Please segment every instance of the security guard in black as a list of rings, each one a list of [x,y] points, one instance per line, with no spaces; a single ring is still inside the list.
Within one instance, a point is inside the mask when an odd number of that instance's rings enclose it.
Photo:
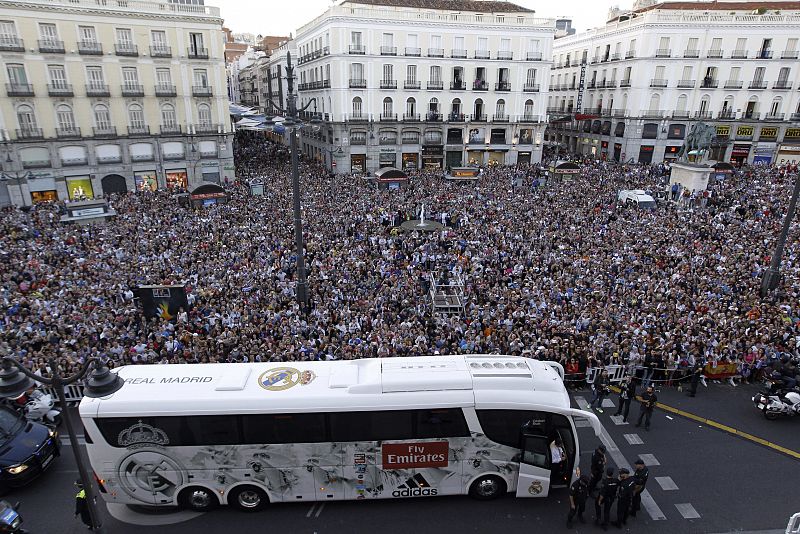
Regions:
[[[614,477],[614,469],[609,467],[606,471],[606,475],[604,479],[599,493],[595,503],[595,516],[596,514],[595,524],[601,524],[601,506],[602,508],[602,526],[604,530],[607,530],[610,519],[610,514],[612,506],[617,496],[619,485],[619,480]]]
[[[631,508],[633,497],[636,479],[630,476],[628,469],[622,467],[619,471],[620,475],[619,492],[617,506],[617,521],[613,523],[616,527],[620,528],[625,525]]]
[[[633,474],[634,484],[634,490],[630,516],[635,517],[637,512],[641,509],[641,494],[644,490],[649,477],[649,470],[644,464],[643,460],[637,459],[635,463],[635,470]]]
[[[591,478],[589,486],[589,492],[592,493],[597,485],[601,481],[606,465],[606,447],[603,445],[599,445],[592,455],[590,471],[591,473]]]
[[[581,475],[579,479],[572,483],[569,493],[570,510],[568,514],[567,523],[567,527],[571,528],[573,518],[577,515],[580,522],[583,523],[585,522],[583,515],[585,508],[585,504],[589,494],[588,488],[589,484],[589,478],[585,475]]]

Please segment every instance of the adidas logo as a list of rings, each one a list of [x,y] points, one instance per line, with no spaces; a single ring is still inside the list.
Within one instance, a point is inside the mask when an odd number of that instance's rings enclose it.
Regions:
[[[435,496],[438,494],[438,490],[434,488],[431,488],[429,482],[425,479],[423,475],[418,473],[399,486],[397,488],[392,494],[393,497],[406,497],[429,496]]]

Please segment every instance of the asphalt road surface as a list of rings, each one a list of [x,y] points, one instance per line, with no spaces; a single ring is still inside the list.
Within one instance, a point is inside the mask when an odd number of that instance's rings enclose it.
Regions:
[[[649,432],[611,417],[616,400],[612,395],[600,417],[606,430],[602,436],[612,460],[621,465],[631,464],[640,456],[651,466],[646,507],[622,532],[673,533],[700,533],[757,532],[761,534],[783,534],[789,517],[800,510],[800,499],[796,498],[800,459],[669,411],[657,410]],[[510,496],[491,502],[476,502],[467,497],[424,498],[402,501],[375,501],[278,504],[261,513],[246,514],[224,507],[206,514],[173,511],[153,513],[117,505],[104,520],[107,534],[195,534],[208,532],[239,533],[290,532],[294,534],[358,533],[417,534],[512,532],[599,532],[598,526],[577,524],[571,531],[565,528],[567,490],[559,490],[546,499],[517,499]],[[692,399],[670,389],[659,393],[660,400],[669,405],[724,424],[795,451],[800,451],[800,418],[769,422],[749,403],[754,387],[711,384]],[[70,446],[66,446],[53,468],[33,484],[6,497],[8,501],[21,501],[25,527],[33,534],[72,534],[87,531],[74,515],[74,480],[78,477]],[[599,442],[586,427],[578,429],[584,449],[580,464],[588,471],[590,453]],[[575,406],[585,407],[589,392],[574,393]],[[633,405],[630,419],[638,412],[638,406]],[[593,517],[592,507],[587,507],[587,517]]]

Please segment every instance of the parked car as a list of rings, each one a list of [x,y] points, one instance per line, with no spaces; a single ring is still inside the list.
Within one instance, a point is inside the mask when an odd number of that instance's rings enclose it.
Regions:
[[[656,208],[656,203],[655,199],[643,190],[621,190],[618,195],[617,202],[627,205],[633,204],[640,208],[651,210]]]
[[[31,482],[49,467],[60,453],[60,440],[56,430],[43,424],[28,421],[12,409],[6,406],[0,406],[0,493],[6,493],[12,488],[23,486]]]

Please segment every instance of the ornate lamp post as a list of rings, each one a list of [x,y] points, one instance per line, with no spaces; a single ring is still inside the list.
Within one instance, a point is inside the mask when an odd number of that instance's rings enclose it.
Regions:
[[[59,400],[74,456],[79,470],[81,482],[86,493],[88,507],[94,532],[102,533],[102,526],[96,500],[96,495],[92,478],[80,452],[71,414],[66,402],[64,387],[82,380],[91,368],[91,373],[84,383],[84,395],[91,398],[98,398],[113,394],[123,386],[124,382],[116,373],[112,373],[98,358],[90,358],[79,372],[64,378],[59,372],[56,361],[52,357],[49,361],[52,377],[44,378],[33,373],[14,358],[3,357],[0,372],[0,398],[16,398],[23,394],[37,382],[55,389]]]
[[[795,176],[794,187],[787,212],[784,219],[781,231],[779,235],[775,250],[771,258],[770,266],[763,274],[760,291],[760,297],[765,297],[777,288],[780,278],[780,266],[785,245],[790,227],[795,214],[797,204],[800,193],[800,174]]]

